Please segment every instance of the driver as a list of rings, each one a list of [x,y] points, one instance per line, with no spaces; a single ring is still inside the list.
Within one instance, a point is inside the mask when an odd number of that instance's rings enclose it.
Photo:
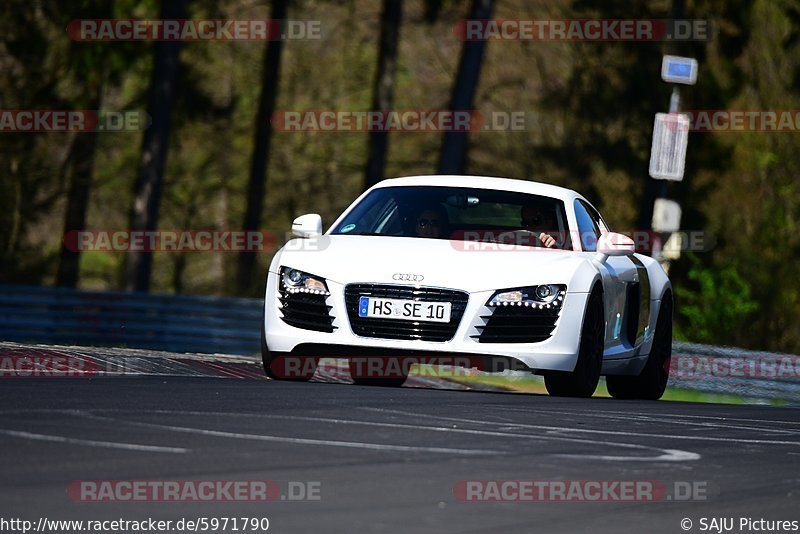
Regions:
[[[530,204],[522,207],[521,212],[521,225],[523,229],[533,233],[537,238],[541,245],[547,248],[555,248],[557,244],[556,238],[548,232],[556,232],[555,222],[549,210],[539,205]]]
[[[439,205],[432,205],[421,208],[415,220],[415,232],[418,237],[431,238],[440,238],[448,235],[447,231],[448,219],[446,210]]]

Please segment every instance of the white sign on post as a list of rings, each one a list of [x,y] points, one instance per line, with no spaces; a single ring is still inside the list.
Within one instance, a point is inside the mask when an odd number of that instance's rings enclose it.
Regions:
[[[653,230],[657,232],[678,232],[680,229],[681,214],[682,214],[681,206],[675,201],[663,198],[657,198],[654,203],[652,221],[651,225]]]
[[[680,257],[683,244],[682,233],[672,233],[662,248],[660,256],[662,260],[671,261],[677,261]]]
[[[655,179],[679,181],[683,179],[690,122],[688,114],[676,113],[657,113],[655,118],[649,170],[649,175]]]

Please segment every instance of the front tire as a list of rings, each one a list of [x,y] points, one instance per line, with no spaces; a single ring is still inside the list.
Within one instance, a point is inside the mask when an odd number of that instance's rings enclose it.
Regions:
[[[603,299],[601,291],[596,287],[591,294],[587,303],[584,323],[582,329],[577,362],[573,372],[553,372],[545,375],[545,387],[550,395],[555,396],[588,398],[592,396],[598,385],[602,364],[602,360],[604,349],[605,325]]]
[[[630,399],[657,400],[661,398],[668,382],[671,359],[672,333],[672,311],[673,307],[671,295],[667,294],[662,301],[658,317],[651,351],[644,368],[638,376],[632,376],[616,375],[607,377],[607,387],[610,395],[617,399]]]

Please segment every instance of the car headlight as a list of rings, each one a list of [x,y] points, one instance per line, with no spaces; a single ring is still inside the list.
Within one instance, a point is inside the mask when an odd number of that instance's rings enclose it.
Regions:
[[[560,284],[547,284],[541,285],[510,289],[499,290],[490,298],[486,305],[490,307],[511,306],[518,306],[542,309],[561,308],[566,291],[566,285]]]
[[[325,295],[330,295],[324,278],[320,277],[295,269],[288,267],[281,267],[280,271],[281,285],[281,290],[291,294],[296,293],[305,293]]]

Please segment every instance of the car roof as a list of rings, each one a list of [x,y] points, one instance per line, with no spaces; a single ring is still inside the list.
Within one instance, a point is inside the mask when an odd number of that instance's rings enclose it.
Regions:
[[[571,202],[574,198],[584,198],[574,191],[569,189],[549,184],[531,181],[496,177],[461,175],[421,175],[415,176],[403,177],[383,180],[374,186],[374,188],[405,186],[426,186],[465,187],[509,191],[532,194],[556,198],[566,202]]]

